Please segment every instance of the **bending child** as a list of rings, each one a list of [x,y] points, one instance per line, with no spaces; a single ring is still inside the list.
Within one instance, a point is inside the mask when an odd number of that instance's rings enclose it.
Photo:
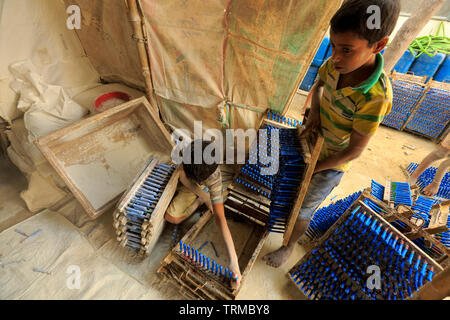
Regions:
[[[213,212],[216,224],[220,231],[226,246],[229,259],[229,268],[233,273],[233,279],[237,276],[237,280],[231,280],[232,289],[236,289],[240,286],[241,277],[238,260],[233,241],[225,216],[223,200],[222,181],[221,171],[217,163],[209,164],[204,163],[203,158],[201,164],[194,164],[195,140],[183,151],[188,152],[190,147],[190,158],[189,163],[183,163],[180,175],[180,180],[182,184],[178,186],[176,195],[169,206],[165,215],[165,219],[169,222],[174,224],[178,224],[185,220],[203,203]],[[200,143],[196,142],[202,146],[201,155],[211,142],[203,141]],[[206,191],[209,190],[209,195]]]

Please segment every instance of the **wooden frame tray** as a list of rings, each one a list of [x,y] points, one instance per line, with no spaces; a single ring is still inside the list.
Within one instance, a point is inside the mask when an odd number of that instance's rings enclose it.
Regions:
[[[370,195],[370,188],[367,188],[360,196],[340,218],[336,222],[315,244],[288,272],[287,275],[303,295],[306,296],[306,294],[295,282],[291,275],[295,273],[297,269],[311,257],[312,252],[323,247],[325,243],[335,231],[338,228],[344,223],[351,212],[358,206],[362,206],[371,217],[376,219],[382,226],[391,232],[406,244],[411,250],[413,249],[416,254],[420,254],[422,261],[426,261],[429,266],[433,266],[434,270],[434,277],[444,270],[443,266],[430,257],[407,237],[390,224],[383,216],[375,212],[362,201],[365,199],[369,199],[373,201],[378,205],[383,205],[382,209],[386,211],[388,217],[392,217],[389,213],[391,209],[374,197]],[[352,279],[348,279],[352,284],[354,288],[359,287]]]
[[[162,261],[162,265],[158,271],[167,279],[177,286],[182,294],[189,298],[207,300],[235,300],[256,259],[259,254],[268,234],[264,226],[257,223],[245,215],[236,212],[227,208],[230,200],[228,198],[224,205],[229,227],[233,237],[239,262],[239,266],[241,271],[241,285],[237,290],[233,290],[230,285],[209,271],[195,264],[190,260],[186,258],[177,245],[172,250],[168,256]],[[211,211],[207,211],[193,227],[186,233],[182,239],[183,243],[191,244],[198,249],[205,240],[211,241],[212,231],[220,235],[215,224],[213,215]],[[210,246],[206,246],[202,252],[208,256],[217,259],[222,258],[226,257],[226,252],[223,246],[216,240],[215,245],[219,250],[220,256],[217,258],[214,254]],[[236,222],[231,223],[235,218]],[[222,264],[226,265],[226,261]]]
[[[176,191],[178,183],[180,171],[180,167],[177,167],[172,174],[159,199],[157,204],[148,220],[143,223],[142,227],[141,242],[142,246],[138,253],[141,256],[148,256],[152,251],[164,228],[165,222],[164,215]],[[125,247],[127,239],[126,233],[127,229],[125,225],[127,221],[125,207],[129,204],[131,199],[154,168],[159,162],[157,159],[150,158],[141,173],[135,178],[133,182],[124,194],[121,200],[117,206],[113,214],[114,220],[113,224],[116,230],[117,240],[120,241],[122,246]]]
[[[324,142],[324,138],[320,134],[315,136],[310,135],[300,138],[300,142],[302,145],[304,159],[306,166],[301,186],[297,192],[296,200],[290,214],[289,220],[286,226],[286,230],[283,236],[283,245],[287,245],[291,237],[294,226],[296,222],[313,174],[317,163],[318,158]],[[263,118],[260,125],[260,128],[266,125],[268,125],[280,128],[294,128],[294,127],[265,118]],[[303,131],[304,127],[300,126],[297,128],[299,136]]]
[[[35,143],[45,157],[55,169],[91,218],[96,218],[113,206],[126,189],[132,179],[142,168],[151,155],[164,162],[169,163],[174,144],[170,135],[145,97],[141,97],[105,111],[38,139]]]

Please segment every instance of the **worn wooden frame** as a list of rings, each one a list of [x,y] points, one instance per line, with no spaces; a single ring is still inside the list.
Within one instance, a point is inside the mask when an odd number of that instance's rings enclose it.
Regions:
[[[290,214],[289,220],[286,226],[286,230],[283,237],[283,245],[287,245],[289,241],[298,216],[309,186],[310,181],[314,172],[324,141],[323,136],[319,134],[315,135],[311,135],[311,134],[300,138],[300,142],[302,146],[303,156],[306,166],[301,186],[297,192],[296,200]],[[266,124],[274,127],[293,129],[294,127],[268,119],[266,116],[260,121],[260,128],[263,128]],[[305,127],[303,126],[298,126],[297,129],[299,137],[301,135]]]
[[[234,300],[237,296],[254,264],[268,235],[267,231],[264,224],[255,223],[255,219],[248,215],[232,209],[228,206],[230,201],[228,198],[224,205],[227,217],[238,216],[252,226],[252,232],[248,237],[244,247],[238,258],[241,271],[241,286],[235,290],[221,280],[221,279],[185,257],[176,245],[167,257],[162,260],[162,265],[157,272],[161,274],[179,288],[181,293],[188,298],[207,300]],[[214,218],[211,211],[207,211],[191,229],[186,233],[182,239],[183,243],[192,243],[193,241],[209,221]]]
[[[450,91],[450,83],[446,83],[432,80],[426,82],[428,77],[426,76],[418,76],[411,74],[404,74],[393,72],[392,77],[393,82],[397,80],[410,83],[425,88],[422,96],[417,103],[417,104],[412,107],[409,115],[403,124],[399,131],[404,131],[412,133],[416,135],[422,136],[428,139],[432,139],[432,137],[416,131],[407,128],[407,126],[411,121],[424,102],[430,90],[434,88]],[[434,142],[439,142],[443,140],[450,130],[450,121],[448,121],[443,131],[437,138],[433,139]]]
[[[228,195],[224,206],[227,216],[233,215],[242,217],[252,225],[255,235],[248,238],[241,256],[250,257],[247,264],[239,267],[242,271],[241,285],[236,291],[227,286],[218,278],[186,258],[180,251],[178,245],[174,247],[169,255],[164,259],[158,272],[178,287],[187,298],[204,299],[235,299],[243,283],[251,269],[268,235],[267,227],[270,211],[270,201],[266,198],[237,183],[234,183],[228,187]],[[304,159],[307,166],[305,170],[302,184],[297,193],[297,199],[293,208],[288,226],[290,232],[285,234],[285,241],[288,241],[303,201],[323,143],[323,137],[308,136],[300,138],[304,154]],[[192,243],[201,230],[212,217],[212,213],[208,211],[188,232],[182,239],[182,243]],[[294,129],[294,127],[264,118],[260,121],[260,128],[269,125],[277,127]],[[296,132],[301,135],[303,127],[299,127]]]
[[[148,256],[152,251],[164,228],[165,223],[164,216],[167,209],[176,191],[178,183],[181,168],[179,166],[172,174],[161,196],[148,221],[145,221],[142,225],[141,244],[141,248],[138,253],[141,256]],[[127,229],[125,225],[127,221],[125,208],[153,169],[159,162],[158,160],[151,158],[147,163],[143,170],[136,178],[124,194],[121,200],[117,206],[113,214],[114,222],[113,224],[116,230],[117,239],[124,248],[128,238],[126,234]]]

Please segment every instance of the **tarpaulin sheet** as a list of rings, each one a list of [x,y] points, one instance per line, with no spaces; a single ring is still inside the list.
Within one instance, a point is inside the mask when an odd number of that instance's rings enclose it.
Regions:
[[[212,0],[208,1],[196,0],[168,0],[164,1],[140,0],[141,5],[146,16],[149,39],[148,44],[150,54],[151,72],[155,93],[164,99],[161,107],[168,116],[167,121],[175,127],[185,127],[190,126],[180,118],[169,116],[175,112],[166,109],[181,108],[172,102],[182,105],[211,109],[222,108],[226,105],[232,109],[226,123],[229,127],[254,128],[262,115],[248,116],[250,111],[263,112],[268,108],[280,112],[286,107],[304,75],[322,38],[326,31],[330,19],[342,1],[332,1],[282,0],[278,1],[256,0]],[[208,118],[206,127],[215,127]],[[242,107],[250,107],[246,111]]]
[[[11,64],[26,60],[30,60],[36,68],[43,81],[48,84],[61,86],[72,96],[98,83],[99,76],[90,63],[85,54],[82,46],[74,31],[66,28],[66,20],[68,16],[64,3],[60,0],[1,0],[0,6],[0,116],[6,120],[11,121],[21,116],[22,112],[16,108],[18,96],[10,87],[13,77],[9,69]]]
[[[136,280],[122,272],[121,270],[97,253],[77,229],[67,220],[56,212],[46,210],[0,233],[0,249],[2,256],[0,278],[0,299],[141,299],[146,297],[148,290]],[[41,230],[38,234],[29,239],[15,231],[17,229],[29,235]],[[78,288],[75,278],[70,277],[75,275],[74,266],[79,270],[80,280]]]
[[[104,0],[100,1],[84,0],[63,0],[67,7],[71,5],[78,5],[82,16],[81,27],[76,32],[86,53],[95,69],[106,82],[121,82],[141,89],[145,88],[136,42],[133,38],[133,33],[125,0]]]

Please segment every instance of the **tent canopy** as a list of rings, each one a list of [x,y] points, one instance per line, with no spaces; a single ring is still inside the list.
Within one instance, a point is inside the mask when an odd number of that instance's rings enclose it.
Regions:
[[[193,120],[203,120],[203,128],[251,128],[258,124],[263,112],[269,108],[280,113],[289,105],[325,33],[332,15],[340,5],[341,1],[282,0],[278,1],[256,0],[163,1],[149,0],[136,1],[143,20],[144,39],[139,39],[134,33],[129,13],[131,0],[38,0],[31,2],[24,0],[2,0],[0,4],[0,42],[2,46],[0,74],[0,116],[9,122],[22,116],[16,107],[17,98],[10,88],[11,75],[8,69],[12,63],[29,59],[36,65],[48,83],[63,86],[73,95],[93,85],[101,79],[107,82],[120,82],[144,91],[146,75],[142,71],[137,45],[137,41],[146,41],[150,71],[148,75],[153,86],[150,100],[155,101],[165,122],[173,128],[193,129]],[[79,6],[81,14],[81,30],[69,30],[65,24],[70,14],[65,10],[72,5]],[[24,12],[23,17],[11,13]]]

